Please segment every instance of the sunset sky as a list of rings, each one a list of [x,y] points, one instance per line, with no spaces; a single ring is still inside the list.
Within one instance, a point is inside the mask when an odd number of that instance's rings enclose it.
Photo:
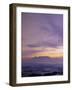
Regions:
[[[22,21],[21,19],[22,23],[21,21],[22,25],[22,39],[21,37],[22,41],[22,58],[28,58],[37,57],[44,56],[48,57],[46,56],[53,58],[58,58],[63,57],[63,15],[61,14],[48,14],[32,13],[22,13]]]

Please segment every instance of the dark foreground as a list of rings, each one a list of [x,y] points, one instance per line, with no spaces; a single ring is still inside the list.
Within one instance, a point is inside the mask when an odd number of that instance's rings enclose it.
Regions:
[[[35,57],[37,58],[33,58],[30,60],[23,60],[22,63],[22,69],[21,67],[22,71],[21,76],[24,77],[28,77],[41,76],[46,76],[59,75],[63,75],[63,59],[61,58],[56,58],[52,59],[54,58],[42,57]]]

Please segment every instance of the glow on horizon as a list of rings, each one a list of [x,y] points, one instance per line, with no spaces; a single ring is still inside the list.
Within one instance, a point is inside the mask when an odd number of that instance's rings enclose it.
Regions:
[[[23,55],[23,58],[27,58],[40,57],[44,57],[57,58],[63,57],[63,48],[60,46],[56,48],[49,48],[51,47],[47,48],[44,48],[44,51],[43,48],[38,49],[40,48],[38,48],[28,49],[30,50],[34,51],[33,50],[37,51],[38,50],[42,50],[39,52],[40,51],[33,53],[32,53],[28,55]],[[26,48],[25,51],[27,50],[28,51]],[[23,50],[23,52],[24,52],[24,51]]]
[[[40,56],[44,57],[57,58],[63,57],[63,53],[59,53],[55,52],[56,53],[50,52],[38,52],[40,53],[36,53],[31,56],[34,57],[42,57]]]

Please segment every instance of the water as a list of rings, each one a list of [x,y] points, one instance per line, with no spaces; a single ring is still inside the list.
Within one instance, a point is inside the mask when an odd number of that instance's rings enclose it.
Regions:
[[[29,60],[30,59],[26,60],[22,60],[22,62],[21,73],[22,77],[29,77],[42,76],[46,76],[59,75],[63,75],[63,58],[55,58],[41,57],[36,57],[34,58],[33,58]]]

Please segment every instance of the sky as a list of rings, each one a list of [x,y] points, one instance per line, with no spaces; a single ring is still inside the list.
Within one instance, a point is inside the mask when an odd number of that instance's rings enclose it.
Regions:
[[[21,20],[22,25],[21,23],[22,34],[21,32],[22,36],[21,38],[22,42],[21,44],[22,46],[22,58],[28,58],[37,57],[44,56],[48,57],[46,56],[53,58],[58,58],[63,57],[63,15],[61,14],[50,14],[34,13],[24,13],[23,11],[22,15]]]

